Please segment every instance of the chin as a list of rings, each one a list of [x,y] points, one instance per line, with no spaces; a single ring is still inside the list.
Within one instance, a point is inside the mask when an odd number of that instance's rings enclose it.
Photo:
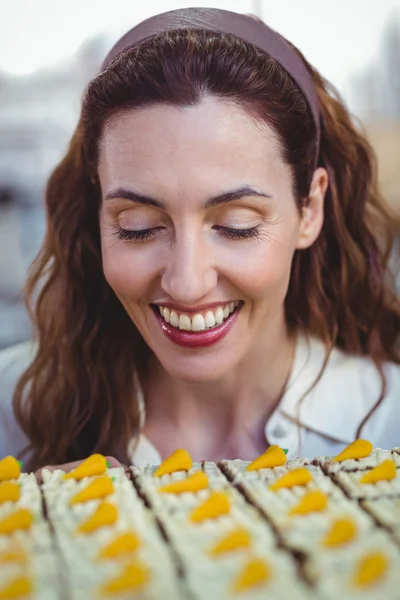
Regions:
[[[234,368],[234,364],[232,363],[227,364],[225,361],[220,363],[210,358],[208,361],[203,358],[199,361],[194,360],[194,361],[187,360],[177,361],[173,364],[169,361],[160,361],[165,369],[171,377],[190,383],[207,383],[216,381],[224,377]]]

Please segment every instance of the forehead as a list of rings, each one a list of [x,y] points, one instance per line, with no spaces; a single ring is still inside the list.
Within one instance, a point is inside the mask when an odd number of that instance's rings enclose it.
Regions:
[[[216,192],[218,187],[225,189],[235,184],[266,185],[290,184],[289,170],[281,158],[278,141],[270,128],[256,120],[243,109],[232,103],[208,97],[195,106],[179,107],[163,104],[131,110],[113,117],[106,125],[100,146],[99,167],[100,180],[105,192],[114,186],[134,185],[136,190],[154,195],[160,195],[166,200],[171,196],[190,190],[199,196]]]

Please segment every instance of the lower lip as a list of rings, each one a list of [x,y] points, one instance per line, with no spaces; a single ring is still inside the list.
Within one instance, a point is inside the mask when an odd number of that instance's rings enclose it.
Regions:
[[[241,306],[238,306],[235,310],[221,325],[211,329],[198,332],[192,332],[178,329],[172,326],[165,321],[158,312],[153,311],[164,333],[172,342],[185,347],[196,348],[210,346],[217,343],[226,336],[233,326],[237,319]]]

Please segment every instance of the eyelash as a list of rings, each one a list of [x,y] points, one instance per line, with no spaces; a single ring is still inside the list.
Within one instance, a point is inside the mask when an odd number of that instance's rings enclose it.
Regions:
[[[162,228],[152,228],[140,230],[127,230],[119,227],[115,233],[119,239],[135,242],[144,242],[153,238]],[[240,240],[254,238],[260,235],[259,226],[255,226],[247,229],[236,229],[219,226],[214,226],[214,229],[226,238],[234,240]]]
[[[152,238],[155,234],[158,228],[153,228],[134,231],[135,230],[127,230],[122,228],[118,226],[117,230],[115,233],[119,239],[124,240],[135,242],[144,242]]]
[[[260,235],[260,226],[255,226],[251,228],[243,229],[239,229],[227,228],[220,226],[214,226],[214,229],[219,232],[225,237],[229,239],[238,240],[247,239],[257,237]]]

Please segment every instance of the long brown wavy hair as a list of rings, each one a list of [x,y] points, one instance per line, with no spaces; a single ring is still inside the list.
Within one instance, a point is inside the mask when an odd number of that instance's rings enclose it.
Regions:
[[[207,94],[233,102],[270,125],[280,137],[283,157],[292,170],[294,195],[300,211],[307,201],[314,166],[315,127],[305,99],[290,76],[271,57],[232,35],[194,30],[163,32],[120,54],[105,71],[93,79],[85,92],[80,119],[65,156],[51,175],[46,189],[47,230],[43,246],[32,266],[26,288],[28,305],[37,331],[38,347],[36,357],[22,376],[14,393],[14,415],[29,439],[30,468],[76,460],[98,451],[126,460],[128,440],[138,432],[139,422],[133,372],[146,366],[147,347],[105,279],[102,268],[98,214],[101,198],[97,169],[99,143],[107,119],[120,112],[152,104],[195,105]],[[371,147],[356,127],[336,91],[303,59],[317,90],[321,116],[321,139],[318,164],[328,169],[330,181],[325,204],[325,218],[322,232],[311,248],[296,252],[285,306],[287,321],[292,330],[303,329],[322,339],[330,350],[334,345],[349,353],[371,356],[381,373],[384,360],[399,363],[400,305],[387,264],[394,239],[393,222],[377,191],[375,158]]]

